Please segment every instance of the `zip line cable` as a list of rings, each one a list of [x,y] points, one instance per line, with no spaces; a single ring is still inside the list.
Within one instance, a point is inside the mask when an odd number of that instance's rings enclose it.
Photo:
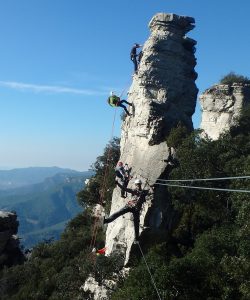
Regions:
[[[154,279],[151,272],[149,267],[145,258],[139,242],[137,243],[141,253],[146,266],[149,274],[151,278],[151,280],[158,296],[159,300],[161,300],[161,297],[158,290]]]
[[[162,179],[157,179],[157,181],[172,182],[183,182],[200,181],[210,181],[225,180],[242,179],[250,179],[250,176],[237,176],[239,177],[235,176],[237,177],[230,177],[214,178],[204,178],[196,179],[198,178],[192,179],[183,179],[179,180],[175,179],[170,180]]]
[[[174,187],[188,188],[192,189],[209,190],[221,191],[228,192],[237,192],[250,193],[250,190],[234,189],[230,189],[214,188],[204,187],[194,186],[178,185],[179,184],[158,183],[157,182],[154,184],[159,185]]]

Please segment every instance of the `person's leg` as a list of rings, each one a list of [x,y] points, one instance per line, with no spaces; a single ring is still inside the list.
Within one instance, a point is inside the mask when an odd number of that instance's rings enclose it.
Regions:
[[[122,184],[123,188],[125,188],[123,189],[121,189],[121,197],[126,198],[127,196],[127,195],[126,191],[124,189],[126,188],[127,188],[129,180],[128,177],[125,177],[123,183]]]
[[[132,60],[134,64],[134,72],[137,73],[138,65],[136,56],[134,56],[133,55]]]
[[[133,213],[134,228],[135,236],[135,240],[138,241],[139,237],[139,232],[140,220],[140,216],[139,211],[135,210],[134,209],[132,213]]]
[[[126,114],[130,116],[130,114],[125,106],[126,105],[121,104],[121,101],[118,106],[123,108],[125,110]]]
[[[138,55],[138,66],[140,63],[142,58],[143,52],[141,50],[140,53]]]
[[[104,219],[104,223],[109,223],[113,221],[120,216],[128,212],[131,212],[131,208],[126,206],[124,207],[107,218]]]
[[[122,100],[121,99],[120,104],[125,103],[131,106],[132,106],[132,103],[129,102],[125,100]]]

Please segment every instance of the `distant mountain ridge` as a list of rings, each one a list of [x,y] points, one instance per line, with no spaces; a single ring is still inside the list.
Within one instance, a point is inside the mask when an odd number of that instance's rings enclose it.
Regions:
[[[75,174],[80,173],[74,170],[56,167],[31,167],[27,168],[24,168],[8,170],[0,170],[0,190],[4,190],[16,188],[29,185],[35,184],[43,181],[46,177],[51,177],[59,173],[70,173]]]
[[[60,171],[52,176],[44,178],[42,182],[26,185],[20,187],[0,190],[0,210],[11,211],[16,211],[20,224],[18,234],[21,237],[23,246],[30,247],[43,240],[53,238],[57,239],[64,228],[66,223],[78,213],[82,210],[78,203],[76,194],[84,187],[86,178],[90,178],[93,174],[93,171],[79,172],[65,169],[55,168],[48,170],[42,170],[42,175],[52,174],[56,171]],[[31,170],[23,170],[18,174],[28,174],[28,179],[32,171],[39,173],[39,167]],[[40,173],[40,177],[36,175],[36,180],[43,178]],[[15,169],[14,178],[16,173]]]

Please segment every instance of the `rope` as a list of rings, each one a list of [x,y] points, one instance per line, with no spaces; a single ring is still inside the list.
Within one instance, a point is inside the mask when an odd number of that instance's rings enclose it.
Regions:
[[[159,181],[170,182],[182,182],[199,181],[211,181],[224,180],[241,179],[250,179],[250,176],[239,176],[237,177],[230,177],[214,178],[206,178],[196,179],[198,178],[192,179],[175,180],[156,179]]]
[[[100,192],[101,190],[100,197],[100,204],[102,205],[103,203],[108,176],[109,170],[109,166],[111,154],[111,146],[108,151],[107,159],[106,161],[106,165],[104,173],[104,178],[102,186]],[[96,216],[95,221],[93,226],[91,242],[90,243],[90,250],[94,247],[96,240],[98,228],[98,224],[99,216]],[[115,107],[115,110],[113,119],[111,133],[111,137],[110,139],[111,141],[114,135],[114,130],[116,117],[117,107]],[[126,89],[125,87],[119,96],[121,98]]]
[[[103,203],[107,181],[109,165],[111,153],[111,146],[108,151],[107,159],[104,174],[104,178],[103,183],[101,188],[100,201],[101,206]],[[90,249],[95,245],[97,234],[98,228],[97,224],[99,219],[99,217],[98,215],[95,219],[93,230],[93,234],[92,239],[90,245]],[[112,125],[111,135],[111,139],[109,140],[112,140],[114,132],[114,127],[116,116],[117,107],[115,107],[115,110]]]
[[[151,280],[155,289],[156,292],[158,296],[159,300],[161,300],[161,297],[158,290],[154,279],[148,265],[143,253],[143,252],[139,243],[139,242],[137,243],[141,253],[146,266],[149,274],[151,278]]]
[[[250,190],[234,189],[230,189],[214,188],[205,187],[193,186],[179,185],[175,184],[171,184],[155,183],[157,185],[170,186],[174,187],[189,188],[193,189],[210,190],[220,191],[231,192],[237,192],[250,193]]]

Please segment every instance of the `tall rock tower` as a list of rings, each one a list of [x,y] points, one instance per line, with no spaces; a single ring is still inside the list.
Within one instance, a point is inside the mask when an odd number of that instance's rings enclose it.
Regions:
[[[248,104],[250,104],[250,84],[245,83],[235,83],[233,84],[221,84],[215,85],[204,92],[200,97],[200,102],[202,109],[202,117],[201,126],[200,126],[209,137],[215,140],[219,138],[219,135],[227,130],[234,124],[236,119],[239,115],[242,108]]]
[[[132,167],[132,173],[133,178],[130,182],[129,187],[133,187],[134,179],[139,178],[146,184],[153,185],[165,170],[167,165],[166,159],[169,155],[169,148],[166,142],[166,137],[172,127],[181,122],[191,129],[193,128],[191,117],[195,109],[196,99],[198,91],[195,82],[197,75],[194,69],[196,62],[194,54],[196,41],[185,36],[187,32],[193,29],[195,22],[193,18],[172,14],[158,13],[152,19],[149,24],[151,35],[144,45],[142,58],[139,66],[138,73],[133,76],[133,81],[128,94],[128,101],[134,104],[133,116],[126,117],[122,125],[121,142],[121,155],[120,160]],[[129,212],[109,224],[106,233],[106,244],[109,254],[118,249],[125,253],[125,262],[128,261],[134,238],[134,232],[132,216]],[[166,226],[164,220],[168,206],[167,200],[156,196],[157,192],[148,198],[142,209],[140,220],[140,230],[142,239],[145,226],[152,228],[152,230]],[[114,188],[110,215],[124,206],[129,199],[120,198],[120,188]]]

